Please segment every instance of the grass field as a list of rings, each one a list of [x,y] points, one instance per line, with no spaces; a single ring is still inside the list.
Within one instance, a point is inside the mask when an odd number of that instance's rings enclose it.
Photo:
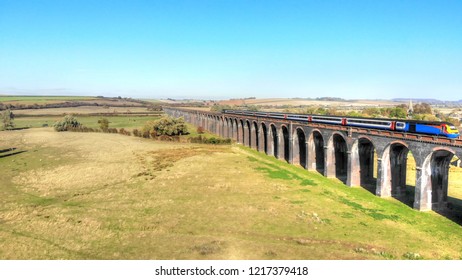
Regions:
[[[32,104],[37,103],[35,104],[53,103],[69,101],[85,101],[97,99],[96,97],[86,96],[18,96],[4,95],[0,95],[0,102],[11,103],[28,104]]]
[[[49,128],[0,132],[0,258],[5,259],[419,259],[462,259],[462,227],[433,212],[418,212],[392,198],[382,199],[361,188],[349,188],[338,182],[240,146],[217,146],[162,142],[119,135],[96,133],[58,133]]]
[[[35,109],[12,110],[15,115],[29,115],[33,116],[50,115],[78,114],[82,115],[95,114],[113,114],[136,113],[153,113],[144,107],[106,107],[101,106],[97,107],[93,106],[81,106],[79,107],[71,107],[57,108]]]
[[[99,128],[98,120],[101,118],[105,118],[109,120],[109,127],[118,128],[139,128],[143,126],[147,121],[153,120],[159,118],[159,116],[120,116],[76,116],[77,120],[85,126],[93,128]],[[25,128],[29,127],[33,128],[37,128],[45,126],[53,126],[54,123],[62,119],[62,116],[43,116],[39,117],[19,117],[14,120],[15,126],[18,128]]]

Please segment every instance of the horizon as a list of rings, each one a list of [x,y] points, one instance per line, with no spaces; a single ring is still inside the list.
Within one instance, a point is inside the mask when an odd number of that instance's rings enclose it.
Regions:
[[[0,94],[14,95],[87,96],[120,96],[136,98],[217,100],[238,99],[253,96],[257,98],[314,98],[327,97],[350,99],[436,99],[444,101],[459,101],[462,95],[462,54],[461,25],[462,1],[446,1],[443,6],[439,1],[401,1],[371,2],[366,0],[349,3],[342,1],[214,1],[210,0],[124,1],[12,1],[0,0]]]
[[[288,100],[313,100],[336,99],[331,101],[341,102],[356,101],[377,101],[400,102],[402,103],[405,102],[415,101],[419,103],[436,102],[447,103],[451,103],[453,102],[458,103],[462,102],[462,99],[456,100],[444,100],[432,98],[402,98],[380,99],[355,98],[347,99],[335,97],[326,96],[318,97],[276,97],[271,98],[267,97],[244,97],[236,98],[214,99],[202,98],[204,99],[196,98],[174,98],[170,97],[164,98],[150,98],[123,96],[81,95],[48,95],[26,94],[10,94],[0,93],[0,97],[10,97],[14,96],[21,97],[32,97],[30,98],[39,97],[86,97],[105,98],[112,99],[123,98],[121,99],[129,98],[137,100],[161,100],[184,101],[204,101],[202,102],[210,101],[214,102],[238,100],[264,100],[268,99],[273,100],[273,99]]]

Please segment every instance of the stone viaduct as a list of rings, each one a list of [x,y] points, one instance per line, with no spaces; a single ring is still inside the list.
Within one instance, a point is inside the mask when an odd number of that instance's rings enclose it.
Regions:
[[[340,179],[348,186],[372,186],[376,195],[382,197],[401,197],[405,195],[406,185],[407,160],[408,152],[412,153],[416,163],[416,187],[413,207],[419,211],[434,210],[441,210],[447,207],[448,193],[449,163],[455,154],[462,159],[462,140],[440,137],[381,130],[360,128],[280,119],[205,111],[189,110],[178,108],[164,107],[164,111],[168,114],[175,117],[184,117],[186,121],[223,137],[230,138],[242,144],[292,164],[299,165],[308,170],[317,171],[327,177]],[[377,156],[376,178],[374,178],[374,170],[375,156]]]

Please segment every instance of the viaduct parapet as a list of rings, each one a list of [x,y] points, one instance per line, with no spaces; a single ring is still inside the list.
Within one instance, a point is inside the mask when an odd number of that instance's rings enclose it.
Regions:
[[[404,197],[406,189],[407,157],[410,150],[415,160],[416,185],[413,207],[421,211],[443,209],[447,207],[448,191],[449,165],[454,155],[462,159],[462,140],[371,129],[367,129],[280,119],[213,112],[164,107],[164,111],[169,115],[176,117],[183,117],[186,121],[223,137],[232,139],[242,144],[295,165],[299,165],[308,170],[317,171],[327,177],[340,179],[348,186],[361,186],[374,189],[376,195],[382,197]],[[375,166],[375,155],[378,162]]]

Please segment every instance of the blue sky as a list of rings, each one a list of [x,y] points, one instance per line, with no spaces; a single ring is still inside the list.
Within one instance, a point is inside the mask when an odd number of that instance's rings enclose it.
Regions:
[[[96,95],[153,98],[195,98],[218,99],[249,97],[317,97],[328,96],[352,99],[433,98],[448,100],[462,100],[462,1],[435,1],[311,0],[245,0],[200,0],[128,1],[44,0],[38,1],[0,0],[0,94]]]

